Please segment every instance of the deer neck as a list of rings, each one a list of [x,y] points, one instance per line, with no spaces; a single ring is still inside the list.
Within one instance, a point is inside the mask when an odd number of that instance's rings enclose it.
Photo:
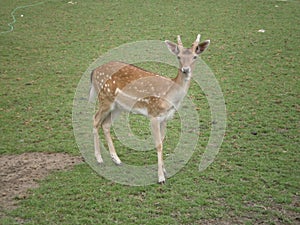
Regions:
[[[188,91],[190,85],[190,81],[192,76],[192,71],[189,73],[188,74],[184,73],[179,69],[178,70],[178,75],[173,79],[172,79],[175,84],[174,85],[178,87],[179,89],[179,87],[186,92]]]
[[[172,86],[168,92],[167,91],[166,98],[169,100],[167,101],[171,102],[176,109],[187,93],[188,90],[190,86],[190,82],[192,74],[192,72],[188,74],[184,73],[179,69],[178,71],[178,75],[173,79],[171,80],[174,82]]]

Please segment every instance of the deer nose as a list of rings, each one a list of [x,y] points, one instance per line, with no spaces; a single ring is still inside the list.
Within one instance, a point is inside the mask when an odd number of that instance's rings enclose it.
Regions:
[[[181,69],[183,73],[190,73],[191,72],[191,68],[189,67],[182,67]]]

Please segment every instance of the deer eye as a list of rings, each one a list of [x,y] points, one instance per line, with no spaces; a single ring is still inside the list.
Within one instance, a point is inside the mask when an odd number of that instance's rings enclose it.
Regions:
[[[176,57],[179,59],[181,59],[181,57],[179,56]]]
[[[194,56],[193,59],[197,59],[197,56]]]

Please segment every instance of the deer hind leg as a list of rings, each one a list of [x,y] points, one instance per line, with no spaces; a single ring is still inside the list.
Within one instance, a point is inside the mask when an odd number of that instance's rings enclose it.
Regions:
[[[102,124],[102,127],[106,141],[107,142],[110,153],[110,155],[113,161],[116,165],[121,165],[122,163],[117,154],[111,137],[110,130],[112,124],[115,118],[119,115],[121,111],[117,109],[112,110],[110,113],[105,119]]]
[[[151,121],[151,127],[152,133],[157,151],[158,163],[158,182],[161,183],[165,183],[166,179],[165,178],[165,174],[166,172],[164,168],[163,155],[163,149],[161,131],[161,124],[157,118],[152,118]]]
[[[101,109],[103,108],[99,108],[99,109],[95,115],[94,116],[93,130],[94,140],[94,146],[95,156],[98,163],[103,163],[103,160],[101,154],[100,147],[99,134],[98,134],[100,126],[101,126],[102,122],[107,114],[109,114]]]

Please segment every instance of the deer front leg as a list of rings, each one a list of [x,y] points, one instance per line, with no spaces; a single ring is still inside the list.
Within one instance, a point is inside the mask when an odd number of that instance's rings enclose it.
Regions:
[[[165,120],[160,123],[161,137],[162,143],[165,139],[166,131],[166,127],[167,121]]]
[[[162,184],[165,183],[165,176],[164,174],[165,172],[163,160],[163,150],[161,132],[160,125],[160,121],[156,118],[152,118],[151,121],[151,127],[152,133],[154,140],[155,146],[157,150],[158,164],[158,182]]]

